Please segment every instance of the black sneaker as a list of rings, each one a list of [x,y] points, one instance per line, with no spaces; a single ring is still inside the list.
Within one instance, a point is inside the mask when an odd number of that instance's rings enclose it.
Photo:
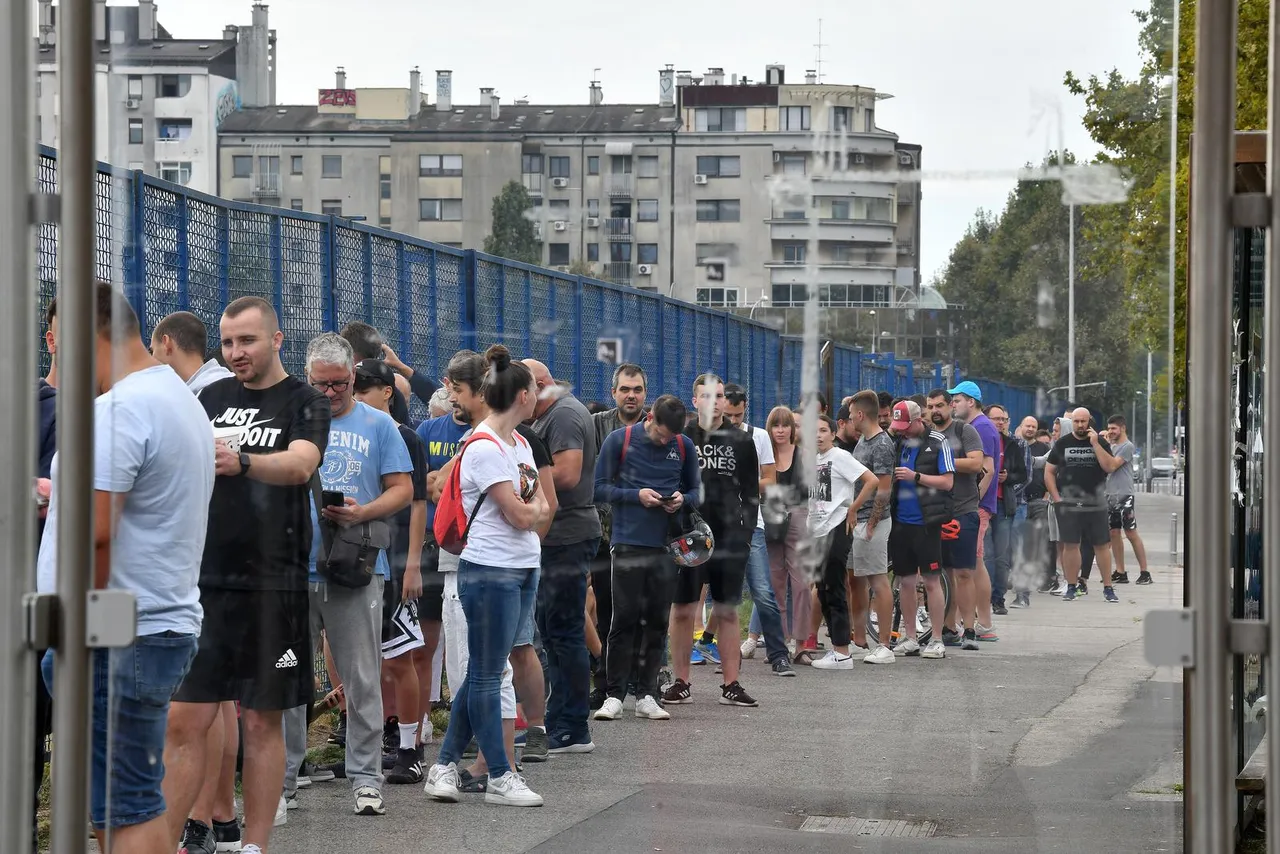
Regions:
[[[1022,609],[1030,607],[1030,593],[1017,593],[1013,603],[1009,606],[1012,608]]]
[[[771,665],[772,671],[775,676],[782,677],[794,677],[797,675],[795,670],[789,661],[785,657],[775,660]]]
[[[1058,582],[1056,578],[1046,580],[1037,590],[1038,593],[1045,594],[1049,593],[1057,587]]]
[[[661,699],[663,704],[689,704],[692,702],[691,697],[691,688],[690,684],[680,679],[677,679],[664,691]]]
[[[735,681],[722,687],[722,694],[718,702],[723,705],[728,705],[744,707],[757,707],[759,703],[743,689],[739,682]]]
[[[945,646],[957,647],[961,645],[962,639],[961,633],[955,631],[949,628],[943,628],[942,639]]]
[[[431,702],[431,712],[447,711],[451,711],[451,700],[447,698],[442,698],[438,700]]]
[[[459,781],[457,787],[459,792],[473,794],[484,794],[487,790],[487,774],[478,777],[474,776],[466,769],[459,769],[458,774]]]
[[[1130,583],[1127,573],[1113,572],[1112,577],[1112,584],[1126,584]]]
[[[1141,585],[1149,585],[1153,583],[1152,577],[1148,571],[1144,571],[1140,573],[1139,578],[1136,580],[1136,584]]]
[[[331,734],[327,743],[345,747],[346,743],[347,725],[347,716],[345,712],[341,712],[339,718],[339,722],[337,727]]]
[[[346,779],[345,759],[342,759],[327,765],[319,766],[318,769],[322,774],[332,774],[328,779]]]
[[[546,730],[531,726],[526,730],[526,739],[522,754],[523,762],[532,762],[539,763],[548,761],[548,753],[549,745]]]
[[[384,771],[387,771],[395,767],[398,760],[398,756],[399,748],[390,752],[384,752],[382,755],[382,760],[381,764]]]
[[[189,818],[185,823],[183,835],[179,848],[179,854],[216,854],[217,848],[217,840],[212,829],[202,822]],[[237,831],[237,840],[239,835]]]
[[[382,743],[384,754],[395,754],[399,747],[400,742],[399,735],[399,718],[396,716],[391,716],[385,720]]]
[[[393,784],[417,784],[423,781],[423,774],[417,749],[398,749],[397,754],[397,759],[394,766],[386,776],[386,782]]]
[[[310,761],[304,761],[300,769],[298,783],[299,788],[304,788],[311,783],[326,782],[332,781],[334,778],[332,771],[314,766]],[[304,785],[303,780],[310,781]]]
[[[993,600],[992,605],[992,610],[993,614],[1003,616],[1008,615],[1008,609],[1003,599]]]
[[[969,651],[976,651],[981,649],[976,636],[976,631],[973,629],[966,628],[961,639],[960,647],[964,650]]]
[[[215,838],[217,851],[239,851],[241,846],[241,829],[238,821],[234,820],[224,822],[214,819],[212,828]]]
[[[1083,596],[1088,595],[1086,580],[1082,578],[1080,578],[1077,585],[1077,591],[1076,589],[1077,596]]]
[[[604,690],[596,688],[589,694],[589,711],[597,711],[603,704],[608,695]]]

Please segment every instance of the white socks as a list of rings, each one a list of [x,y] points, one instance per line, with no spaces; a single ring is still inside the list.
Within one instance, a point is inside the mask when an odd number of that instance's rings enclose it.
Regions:
[[[416,746],[418,727],[418,722],[407,724],[402,723],[398,724],[400,744],[400,749],[405,750],[414,750]]]

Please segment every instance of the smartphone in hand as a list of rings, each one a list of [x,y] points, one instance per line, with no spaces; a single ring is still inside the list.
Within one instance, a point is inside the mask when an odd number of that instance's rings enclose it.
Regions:
[[[329,490],[323,490],[322,495],[323,505],[326,507],[343,507],[345,504],[345,496],[342,492]]]

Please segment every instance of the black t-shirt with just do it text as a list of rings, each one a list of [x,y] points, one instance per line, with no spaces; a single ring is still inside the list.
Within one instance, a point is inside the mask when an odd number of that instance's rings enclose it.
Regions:
[[[216,477],[209,512],[209,520],[199,586],[210,589],[300,591],[306,590],[312,533],[310,484],[275,486],[242,475]],[[288,377],[268,389],[248,389],[233,377],[206,386],[199,398],[215,428],[244,427],[239,450],[253,456],[286,451],[293,441],[304,440],[315,444],[323,459],[330,433],[331,409],[327,397],[295,377]]]

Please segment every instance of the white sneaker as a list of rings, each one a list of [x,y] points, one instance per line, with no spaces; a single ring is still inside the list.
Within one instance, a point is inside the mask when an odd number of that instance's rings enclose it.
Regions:
[[[915,638],[906,638],[899,641],[893,652],[907,656],[920,656],[921,648],[918,642]]]
[[[1053,589],[1049,591],[1051,595],[1060,596],[1066,591],[1067,587],[1066,583],[1063,580],[1059,579]]]
[[[595,720],[617,720],[621,715],[623,709],[623,705],[621,701],[612,697],[608,697],[605,701],[601,708],[597,710],[593,716]]]
[[[895,660],[895,653],[885,645],[883,643],[863,658],[864,663],[873,664],[892,664]]]
[[[757,648],[765,648],[766,644],[765,640],[762,635],[761,637],[756,639],[755,644]]]
[[[786,647],[789,659],[794,661],[798,649],[798,645],[796,639],[788,639],[786,642]]]
[[[940,640],[935,639],[928,644],[924,649],[921,657],[927,659],[941,659],[945,658],[945,644]]]
[[[429,770],[424,788],[425,793],[437,800],[454,803],[458,801],[459,797],[458,785],[459,781],[458,769],[454,762],[447,765],[434,764]]]
[[[756,647],[756,641],[750,638],[743,641],[740,648],[741,658],[744,660],[754,658]]]
[[[386,811],[384,802],[381,793],[376,789],[370,786],[363,786],[355,791],[355,815],[372,816],[385,815]]]
[[[419,726],[419,744],[433,744],[434,728],[429,719]]]
[[[261,848],[257,845],[251,843],[246,845],[240,849],[240,854],[262,854]]]
[[[485,795],[485,803],[525,807],[539,807],[543,805],[543,798],[529,788],[522,777],[513,771],[509,771],[499,778],[489,777]]]
[[[294,795],[290,795],[284,796],[284,799],[287,810],[296,810],[299,806],[299,802],[295,793]]]
[[[866,653],[870,651],[867,647],[861,646],[851,641],[849,647],[850,651],[850,655],[853,655],[861,653]]]
[[[635,716],[638,718],[643,718],[651,720],[670,720],[670,715],[651,695],[647,695],[637,701],[635,709]]]
[[[274,827],[284,826],[287,822],[288,818],[288,809],[285,797],[282,795],[279,800],[273,823]]]
[[[851,655],[842,655],[834,650],[829,650],[825,656],[821,658],[813,660],[811,666],[818,669],[827,670],[851,670],[853,666]],[[855,648],[851,646],[851,650]]]

